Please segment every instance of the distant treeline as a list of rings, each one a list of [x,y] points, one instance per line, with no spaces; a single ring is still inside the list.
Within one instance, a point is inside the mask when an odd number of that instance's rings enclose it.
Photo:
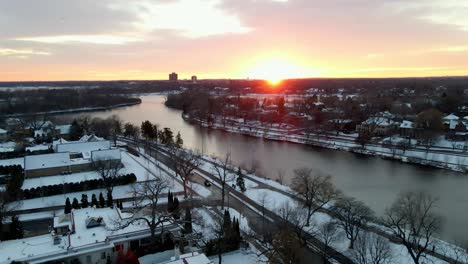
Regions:
[[[42,112],[61,111],[65,111],[77,109],[103,107],[110,107],[123,104],[136,104],[142,101],[138,98],[133,98],[121,95],[115,95],[103,89],[38,89],[36,90],[20,90],[0,91],[0,112],[2,115],[19,114],[34,114]]]

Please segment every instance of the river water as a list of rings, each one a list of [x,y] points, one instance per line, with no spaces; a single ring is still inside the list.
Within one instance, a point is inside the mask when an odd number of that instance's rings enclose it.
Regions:
[[[87,115],[104,118],[116,114],[124,121],[140,125],[144,120],[149,120],[158,124],[162,127],[169,127],[175,132],[180,131],[186,147],[199,150],[205,154],[224,156],[227,152],[231,152],[233,164],[251,166],[253,160],[257,160],[263,175],[273,179],[277,177],[279,170],[285,170],[287,179],[291,179],[293,170],[300,167],[309,167],[333,176],[334,184],[346,194],[354,197],[364,202],[374,210],[377,215],[382,215],[386,207],[390,206],[398,194],[403,191],[414,190],[422,190],[440,198],[436,211],[444,216],[444,224],[441,237],[447,240],[468,241],[468,228],[464,225],[468,224],[468,175],[444,170],[417,166],[383,159],[376,157],[365,157],[342,151],[322,149],[290,143],[272,141],[215,130],[211,130],[187,123],[181,117],[181,111],[168,108],[164,105],[165,97],[160,95],[141,96],[143,102],[139,105],[106,111],[84,113]],[[63,116],[74,117],[78,114],[69,114]]]

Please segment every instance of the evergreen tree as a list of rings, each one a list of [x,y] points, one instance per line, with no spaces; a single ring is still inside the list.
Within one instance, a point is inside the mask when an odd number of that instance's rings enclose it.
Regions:
[[[71,140],[76,140],[80,139],[84,132],[83,128],[78,123],[76,119],[72,122],[70,129],[70,131],[69,135]]]
[[[23,227],[21,222],[18,218],[17,216],[13,216],[12,219],[12,221],[10,225],[10,237],[13,239],[19,239],[23,238],[24,234],[24,232]]]
[[[241,169],[242,168],[238,167],[238,173],[237,171],[238,176],[236,182],[236,184],[242,192],[245,192],[246,191],[245,182],[243,175],[241,171]]]
[[[167,206],[167,210],[170,214],[173,210],[174,202],[173,196],[170,190],[168,193],[168,201]]]
[[[89,206],[88,197],[86,194],[82,194],[81,203],[81,207],[83,208],[87,208]]]
[[[173,133],[170,128],[164,128],[162,133],[161,142],[162,143],[167,145],[171,145],[174,144],[174,140]]]
[[[180,131],[179,131],[176,136],[175,146],[179,148],[182,148],[183,144],[183,141],[181,137]]]
[[[189,234],[192,233],[193,229],[192,226],[192,222],[191,211],[189,207],[186,208],[186,209],[184,221],[184,229],[185,233]]]
[[[146,139],[151,139],[155,137],[154,134],[155,133],[153,125],[150,121],[146,120],[147,121],[142,122],[141,127],[141,135]]]
[[[113,197],[111,192],[107,192],[107,198],[106,203],[107,201],[107,207],[112,207],[113,205]]]
[[[230,215],[229,210],[225,210],[224,213],[224,222],[223,220],[224,225],[224,229],[225,233],[231,229],[232,225],[232,223]]]
[[[95,208],[99,207],[98,201],[95,194],[92,194],[91,206],[93,207],[97,207]]]
[[[72,204],[72,208],[75,209],[79,209],[80,207],[80,205],[77,199],[75,198],[74,197]]]
[[[179,208],[179,201],[177,197],[174,198],[173,208],[173,212],[178,210]]]
[[[99,206],[102,208],[104,208],[106,205],[105,199],[104,198],[102,192],[100,192],[99,197]]]
[[[70,202],[70,200],[67,196],[66,201],[64,211],[65,214],[69,214],[71,212],[72,206]]]

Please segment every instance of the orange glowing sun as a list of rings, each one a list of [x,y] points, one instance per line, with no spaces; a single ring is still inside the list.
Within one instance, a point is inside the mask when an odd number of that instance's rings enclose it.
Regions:
[[[282,80],[292,78],[303,78],[315,76],[317,75],[317,72],[309,71],[290,61],[285,59],[270,59],[264,60],[254,65],[254,66],[249,72],[249,77],[256,79],[262,79],[267,81],[272,85],[278,85]]]

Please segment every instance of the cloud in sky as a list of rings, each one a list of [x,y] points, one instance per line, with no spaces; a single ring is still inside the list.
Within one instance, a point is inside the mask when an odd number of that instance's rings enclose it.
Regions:
[[[133,4],[130,4],[137,14],[140,20],[135,23],[139,29],[146,31],[159,30],[173,30],[185,37],[194,38],[221,34],[234,33],[248,33],[251,29],[243,25],[239,19],[235,14],[230,14],[222,9],[220,0],[180,0],[178,1],[137,1]],[[113,7],[122,8],[128,8],[128,2],[125,2],[125,6],[118,7],[118,5]]]
[[[0,57],[3,56],[23,57],[24,59],[24,56],[39,55],[50,55],[50,53],[49,52],[41,51],[37,51],[30,49],[16,49],[4,48],[0,48]]]
[[[121,45],[133,42],[143,41],[141,38],[133,37],[129,37],[114,35],[60,35],[58,36],[53,36],[31,37],[20,38],[14,39],[20,41],[25,41],[45,43],[50,44],[73,43],[82,43],[116,45]]]
[[[148,78],[166,78],[165,72],[177,71],[184,75],[196,74],[202,77],[246,77],[253,66],[281,60],[301,69],[301,75],[343,76],[347,74],[377,76],[414,74],[418,75],[435,74],[448,75],[468,70],[468,2],[456,0],[331,0],[327,1],[299,0],[82,0],[73,1],[53,0],[26,0],[0,1],[0,79],[77,79],[110,78],[116,74],[123,79],[141,76]],[[11,77],[5,72],[16,72]],[[137,75],[131,69],[140,69]]]

